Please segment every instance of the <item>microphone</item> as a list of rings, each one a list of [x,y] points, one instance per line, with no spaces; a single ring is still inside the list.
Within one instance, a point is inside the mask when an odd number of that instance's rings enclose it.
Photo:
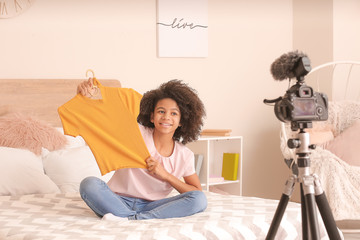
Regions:
[[[302,64],[301,68],[301,75],[303,76],[307,74],[311,70],[310,61],[307,56],[307,55],[303,53],[296,50],[297,51],[292,51],[282,55],[273,62],[270,69],[272,75],[275,80],[277,80],[281,81],[285,79],[290,78],[299,77],[297,72],[299,64]]]

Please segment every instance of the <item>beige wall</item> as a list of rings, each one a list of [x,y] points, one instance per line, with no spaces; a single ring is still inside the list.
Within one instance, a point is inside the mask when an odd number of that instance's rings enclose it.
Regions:
[[[360,25],[360,1],[356,0],[333,0],[334,4],[334,20],[333,29],[334,54],[334,60],[338,61],[343,60],[347,60],[360,61],[360,32],[358,28]]]
[[[292,1],[276,0],[209,0],[209,58],[156,58],[156,1],[144,0],[127,1],[123,0],[36,0],[33,7],[18,17],[0,21],[0,44],[2,48],[0,56],[0,78],[84,78],[86,69],[90,68],[94,70],[98,78],[115,78],[120,80],[125,87],[131,87],[142,93],[157,86],[164,81],[175,78],[182,79],[197,89],[207,108],[207,116],[205,128],[231,128],[234,135],[242,135],[244,139],[244,179],[244,194],[279,199],[288,174],[279,149],[279,123],[273,112],[273,108],[263,104],[263,98],[275,98],[285,93],[287,83],[274,81],[269,71],[271,63],[283,53],[292,50],[293,15]]]
[[[334,29],[333,33],[334,43],[334,60],[339,61],[347,60],[360,61],[360,32],[357,28],[360,24],[360,1],[354,0],[348,0],[344,1],[338,0],[334,0]],[[349,80],[349,87],[346,91],[346,84],[343,73],[348,73],[349,67],[338,68],[334,77],[334,88],[337,90],[333,92],[334,99],[341,99],[345,97],[348,99],[360,99],[360,67],[358,66],[352,68]]]
[[[293,3],[293,45],[294,49],[299,49],[308,55],[311,61],[311,64],[313,68],[319,65],[333,60],[334,45],[333,34],[333,0],[319,0],[315,1],[309,0],[294,0]],[[322,80],[320,88],[315,90],[327,93],[331,97],[331,84],[327,84],[326,80]],[[316,88],[318,86],[315,78],[306,78],[306,83]],[[331,76],[331,71],[327,71],[326,74],[324,71],[322,78],[327,79]]]
[[[333,5],[332,0],[319,0],[315,1],[309,0],[293,0],[293,45],[294,49],[300,49],[306,53],[310,58],[313,67],[333,59]]]

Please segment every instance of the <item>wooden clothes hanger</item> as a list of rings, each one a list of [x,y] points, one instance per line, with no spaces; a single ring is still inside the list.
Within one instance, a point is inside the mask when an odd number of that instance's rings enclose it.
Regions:
[[[91,84],[91,89],[92,90],[88,91],[92,99],[102,99],[101,91],[100,91],[99,87],[93,84],[93,81],[96,80],[95,74],[93,70],[92,69],[88,69],[86,72],[86,78],[90,79],[94,79],[91,81],[90,80]],[[93,73],[92,74],[92,77],[89,77],[89,72]]]

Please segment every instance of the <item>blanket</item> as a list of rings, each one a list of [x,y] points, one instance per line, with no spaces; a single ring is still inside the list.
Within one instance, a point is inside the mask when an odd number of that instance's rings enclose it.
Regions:
[[[328,201],[335,219],[337,220],[352,219],[360,219],[360,167],[352,166],[348,164],[330,152],[318,146],[317,151],[313,151],[311,158],[311,171],[319,176],[323,190],[324,190]]]

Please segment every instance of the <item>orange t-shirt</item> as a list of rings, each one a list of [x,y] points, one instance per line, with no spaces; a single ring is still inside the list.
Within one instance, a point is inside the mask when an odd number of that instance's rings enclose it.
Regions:
[[[136,119],[139,113],[139,108],[142,95],[132,89],[126,88],[103,87],[96,79],[93,84],[97,85],[101,91],[102,99],[91,99],[79,94],[57,109],[61,119],[65,134],[73,136],[82,136],[89,146],[93,153],[101,172],[103,175],[111,171],[123,168],[146,168],[145,159],[150,156],[142,136]]]

